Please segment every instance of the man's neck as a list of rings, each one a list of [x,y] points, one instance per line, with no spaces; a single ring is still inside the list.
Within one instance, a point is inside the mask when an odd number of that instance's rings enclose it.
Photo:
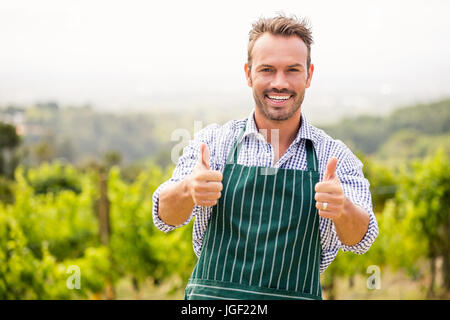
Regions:
[[[281,121],[272,120],[268,119],[260,112],[255,107],[254,119],[256,125],[258,129],[265,137],[268,143],[273,145],[277,143],[281,146],[289,146],[295,139],[298,133],[300,127],[301,121],[301,112],[300,108],[291,118]],[[276,132],[276,130],[278,133],[278,138]]]
[[[277,121],[268,119],[260,112],[255,107],[254,120],[259,132],[264,135],[268,143],[271,144],[274,150],[274,163],[277,163],[278,161],[286,151],[295,139],[301,124],[300,117],[301,119],[301,111],[300,109],[289,119],[281,121]]]

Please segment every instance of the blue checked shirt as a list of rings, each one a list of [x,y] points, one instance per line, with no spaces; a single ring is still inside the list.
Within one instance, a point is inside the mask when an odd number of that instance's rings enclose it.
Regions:
[[[338,163],[336,172],[341,182],[344,193],[353,203],[365,209],[370,215],[369,227],[363,239],[358,243],[352,246],[343,245],[338,238],[334,224],[330,219],[319,217],[320,235],[322,250],[320,269],[321,274],[335,258],[339,249],[360,254],[365,253],[371,246],[378,234],[378,225],[373,210],[368,180],[364,178],[362,171],[363,164],[350,150],[343,142],[333,139],[323,131],[311,125],[302,113],[301,120],[301,125],[296,138],[279,160],[274,164],[274,151],[272,145],[268,143],[258,129],[254,120],[254,109],[249,117],[239,120],[232,120],[221,126],[217,124],[212,124],[200,130],[184,149],[171,178],[159,186],[153,194],[153,220],[156,227],[163,231],[167,232],[187,224],[195,217],[193,232],[193,249],[198,258],[201,252],[203,239],[213,207],[195,206],[188,220],[177,226],[172,226],[165,223],[158,217],[158,204],[160,191],[168,185],[180,181],[192,172],[198,160],[201,142],[206,143],[210,150],[210,169],[223,172],[227,156],[239,134],[248,121],[248,125],[241,139],[242,141],[237,163],[243,165],[303,170],[307,170],[305,139],[312,140],[318,159],[320,177],[321,181],[328,161],[331,157],[338,157]]]

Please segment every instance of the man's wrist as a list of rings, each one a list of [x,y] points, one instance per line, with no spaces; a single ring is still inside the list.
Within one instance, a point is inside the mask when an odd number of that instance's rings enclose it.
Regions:
[[[192,182],[192,177],[191,175],[187,175],[181,182],[182,197],[187,200],[192,202],[192,205],[196,204],[194,202],[194,200],[192,194],[192,186],[191,188]]]
[[[345,195],[344,198],[344,202],[343,209],[338,216],[336,216],[333,220],[334,223],[339,225],[342,224],[347,224],[349,221],[349,216],[352,209],[353,204]]]
[[[361,241],[366,233],[368,229],[368,223],[369,217],[367,213],[363,208],[359,206],[354,204],[349,198],[345,197],[344,203],[344,207],[343,211],[339,217],[333,219],[339,239],[344,245],[351,246],[355,245]]]

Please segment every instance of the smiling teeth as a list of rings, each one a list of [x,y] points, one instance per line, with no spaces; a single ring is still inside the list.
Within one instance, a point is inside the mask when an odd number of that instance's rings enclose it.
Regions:
[[[267,96],[271,99],[276,100],[286,100],[290,98],[290,96]]]

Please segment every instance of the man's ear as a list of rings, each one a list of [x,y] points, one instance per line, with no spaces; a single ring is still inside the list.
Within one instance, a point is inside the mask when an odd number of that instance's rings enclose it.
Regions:
[[[248,64],[249,63],[245,63],[244,67],[245,75],[246,75],[247,83],[249,87],[252,87],[251,74],[251,69]]]
[[[314,70],[314,64],[310,64],[309,70],[308,71],[308,75],[306,83],[306,88],[309,88],[311,83],[312,78]]]

